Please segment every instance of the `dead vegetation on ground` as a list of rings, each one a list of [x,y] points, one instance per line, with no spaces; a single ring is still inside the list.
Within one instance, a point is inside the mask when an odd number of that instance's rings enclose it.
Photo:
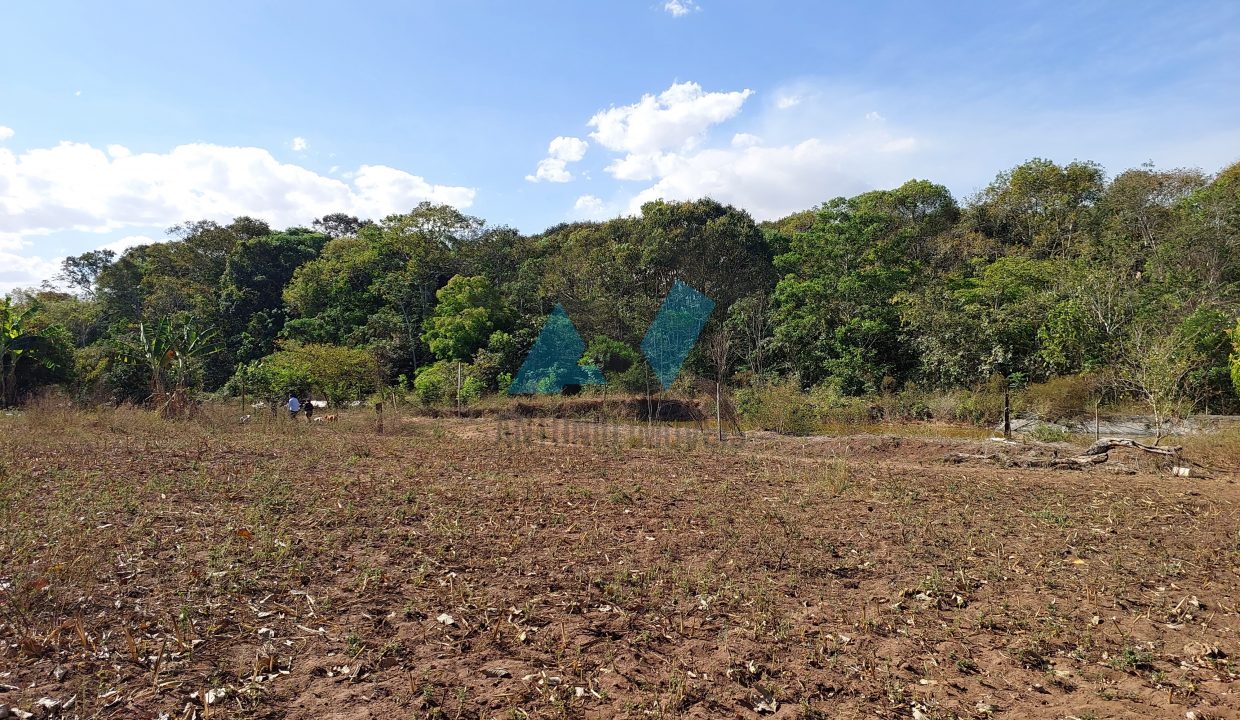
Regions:
[[[383,437],[365,412],[317,425],[258,420],[242,425],[226,409],[173,423],[132,409],[79,414],[46,408],[0,419],[0,704],[49,717],[180,718],[673,718],[1063,718],[1236,717],[1240,538],[1234,478],[1169,477],[1142,455],[1076,472],[943,463],[946,453],[980,451],[987,441],[875,435],[792,439],[757,433],[722,446],[686,432],[673,437],[550,427],[549,420],[389,419]],[[1200,439],[1192,450],[1206,458],[1214,447]]]

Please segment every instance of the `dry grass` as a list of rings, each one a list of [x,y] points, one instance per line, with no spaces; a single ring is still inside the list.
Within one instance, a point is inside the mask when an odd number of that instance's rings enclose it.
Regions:
[[[259,718],[304,717],[757,717],[756,707],[778,707],[778,717],[1009,718],[1235,716],[1240,710],[1234,694],[1240,543],[1236,487],[1229,478],[1187,479],[1140,473],[1026,471],[943,466],[940,457],[970,439],[881,436],[791,439],[759,434],[720,446],[685,432],[670,438],[582,425],[387,418],[382,437],[369,410],[313,426],[263,416],[241,425],[237,408],[213,408],[188,421],[167,422],[134,408],[81,414],[50,404],[0,420],[0,659],[0,701],[30,710],[41,698],[72,704],[65,716]]]

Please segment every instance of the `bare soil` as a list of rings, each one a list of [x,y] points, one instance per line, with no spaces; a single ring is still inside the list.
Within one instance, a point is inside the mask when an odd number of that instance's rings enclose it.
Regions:
[[[892,434],[795,439],[757,433],[719,445],[686,428],[673,436],[550,420],[390,418],[378,436],[373,413],[346,415],[340,423],[293,424],[281,417],[239,424],[229,410],[178,423],[128,409],[84,415],[46,409],[0,418],[0,704],[49,717],[160,718],[1186,718],[1240,718],[1237,667],[1240,590],[1240,488],[1232,477],[1168,477],[1150,458],[1130,455],[1085,470],[1027,470],[943,463],[945,454],[981,449],[986,441]]]

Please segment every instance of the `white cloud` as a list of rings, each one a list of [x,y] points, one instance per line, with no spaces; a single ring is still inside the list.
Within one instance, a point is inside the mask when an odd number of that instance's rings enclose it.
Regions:
[[[849,148],[830,144],[818,139],[808,139],[796,144],[771,147],[752,146],[740,149],[710,149],[686,156],[676,156],[655,184],[638,193],[630,202],[629,211],[636,214],[643,203],[656,199],[687,200],[708,196],[744,208],[760,220],[773,218],[817,204],[833,194],[848,194],[864,190],[866,186],[844,167]]]
[[[20,235],[0,232],[0,251],[11,251],[18,250],[27,244]]]
[[[10,138],[15,134],[13,129],[5,126],[0,126],[0,141],[6,140]]]
[[[348,181],[325,176],[300,166],[278,161],[265,148],[230,147],[207,144],[184,144],[164,153],[134,153],[119,144],[100,149],[84,143],[63,142],[54,147],[31,149],[19,154],[0,146],[0,281],[0,291],[37,283],[56,272],[57,261],[44,260],[32,248],[35,238],[65,231],[100,233],[126,228],[163,228],[187,220],[207,219],[225,222],[243,214],[261,218],[280,228],[304,223],[329,212],[344,212],[369,219],[409,210],[424,200],[466,208],[474,203],[474,188],[434,184],[397,168],[366,164],[349,174]],[[132,235],[105,246],[115,249],[151,241],[145,235]]]
[[[731,143],[732,147],[740,148],[756,146],[761,144],[762,140],[759,136],[748,133],[738,133],[733,136]]]
[[[472,205],[476,192],[473,188],[433,185],[419,176],[415,176],[401,170],[381,165],[363,165],[354,174],[352,179],[357,192],[350,191],[349,195],[359,216],[373,218],[410,210],[421,201],[428,200],[461,208],[466,208]],[[315,179],[328,180],[315,174]]]
[[[5,294],[17,288],[38,286],[43,280],[53,277],[59,270],[59,262],[54,260],[46,260],[38,256],[27,256],[0,250],[0,296]]]
[[[306,140],[302,137],[294,137],[291,142],[292,148],[295,151],[300,152],[305,150],[308,145]]]
[[[615,204],[607,202],[596,196],[587,194],[578,197],[574,203],[572,217],[581,220],[601,220],[618,216],[620,207]]]
[[[596,113],[586,124],[595,129],[589,135],[607,149],[632,153],[649,153],[672,149],[679,149],[699,142],[710,127],[734,117],[753,93],[748,89],[732,92],[704,92],[696,82],[675,83],[658,96],[646,94],[635,104],[611,108]]]
[[[534,174],[525,176],[526,180],[532,182],[546,181],[560,183],[566,183],[573,179],[572,174],[566,169],[566,161],[554,158],[545,158],[539,162]]]
[[[119,256],[129,249],[134,247],[153,244],[166,241],[168,238],[155,239],[144,235],[130,235],[113,242],[99,246],[96,250],[110,250],[114,252]]]
[[[667,0],[662,8],[674,17],[682,17],[696,11],[701,9],[694,0]]]
[[[636,103],[600,110],[589,119],[590,137],[613,156],[604,170],[616,180],[646,183],[645,187],[609,206],[592,194],[580,196],[572,211],[574,217],[598,217],[619,212],[639,213],[642,204],[656,199],[689,200],[708,196],[745,209],[762,221],[814,206],[835,196],[856,194],[877,187],[897,184],[912,176],[910,165],[925,155],[924,143],[908,132],[860,119],[865,111],[841,112],[841,106],[856,107],[858,100],[834,91],[829,98],[821,88],[807,86],[781,90],[770,104],[760,106],[760,114],[744,123],[752,131],[732,133],[727,140],[712,141],[708,131],[740,114],[752,91],[706,92],[695,82],[676,83],[658,95],[646,94]],[[781,113],[781,109],[802,105],[797,113]]]
[[[870,121],[881,122],[885,121],[886,118],[877,111],[871,111],[865,114],[865,119]]]
[[[595,196],[587,194],[578,197],[574,204],[574,209],[579,210],[594,210],[602,208],[604,203],[601,199]]]
[[[792,108],[800,104],[804,98],[799,95],[782,95],[776,98],[776,107],[781,110]]]
[[[583,159],[589,146],[587,142],[579,138],[574,137],[558,136],[549,143],[548,150],[548,157],[540,161],[533,175],[526,175],[526,180],[532,182],[544,181],[562,183],[571,181],[573,177],[566,167],[568,163],[577,162]]]
[[[583,159],[588,148],[588,143],[580,138],[560,136],[549,142],[548,155],[553,158],[564,160],[568,162],[576,162]]]
[[[708,197],[746,209],[758,220],[773,219],[814,206],[832,197],[853,195],[873,188],[897,184],[909,178],[906,157],[920,146],[914,137],[894,137],[882,129],[842,134],[835,140],[813,137],[777,145],[751,144],[747,141],[724,148],[711,148],[689,153],[662,155],[654,166],[654,184],[637,193],[629,202],[628,212],[636,214],[644,203],[655,199],[686,200]]]
[[[600,211],[604,208],[604,202],[599,198],[589,194],[578,197],[574,204],[574,209],[578,211],[590,214],[596,213]]]
[[[420,177],[390,167],[363,165],[353,174],[352,184],[322,175],[297,165],[279,162],[266,149],[198,144],[181,145],[165,153],[132,153],[119,146],[110,146],[106,152],[84,143],[63,142],[52,148],[32,149],[20,154],[0,148],[0,233],[40,235],[67,230],[102,232],[133,226],[165,226],[189,219],[227,220],[240,215],[260,217],[279,227],[303,223],[327,212],[341,211],[365,217],[377,217],[408,210],[424,199],[465,208],[473,203],[474,189],[433,184]]]
[[[630,154],[615,160],[607,166],[604,170],[619,180],[640,181],[649,180],[662,175],[669,171],[678,156],[673,153],[657,153]]]

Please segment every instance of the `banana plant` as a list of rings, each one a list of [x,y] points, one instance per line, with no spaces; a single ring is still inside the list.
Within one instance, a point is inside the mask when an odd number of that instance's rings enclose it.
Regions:
[[[176,338],[173,379],[175,387],[182,389],[186,386],[194,363],[221,350],[221,346],[216,341],[217,333],[214,329],[202,330],[190,322],[182,326]]]
[[[44,348],[50,344],[47,340],[29,327],[29,321],[39,310],[39,303],[31,302],[23,309],[13,306],[10,299],[6,297],[0,305],[0,404],[7,406],[15,404],[17,392],[16,374],[18,362],[23,355]]]
[[[149,331],[145,323],[140,323],[139,328],[136,358],[131,356],[124,359],[130,362],[139,361],[150,372],[151,392],[151,399],[157,399],[166,395],[167,375],[176,356],[171,323],[168,319],[164,319],[154,326]]]
[[[143,323],[139,323],[137,343],[121,355],[122,361],[141,364],[150,372],[151,400],[155,402],[164,402],[171,389],[174,396],[184,394],[195,362],[218,351],[220,347],[215,342],[215,330],[200,331],[191,321],[176,329],[170,320],[165,319],[150,327]]]

